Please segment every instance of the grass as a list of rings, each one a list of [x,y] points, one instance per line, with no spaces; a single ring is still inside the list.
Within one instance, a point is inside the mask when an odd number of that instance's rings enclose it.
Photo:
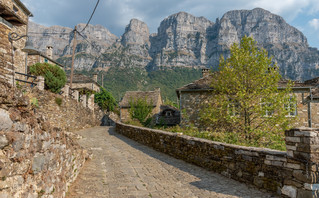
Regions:
[[[243,146],[256,147],[268,148],[277,150],[286,151],[286,146],[284,138],[284,134],[266,134],[262,137],[257,139],[252,138],[249,141],[243,133],[225,132],[202,131],[199,131],[196,127],[192,127],[182,128],[178,126],[173,126],[175,127],[157,127],[157,129],[159,129],[171,132],[177,133],[181,133],[184,135],[200,138],[206,139],[214,141]]]

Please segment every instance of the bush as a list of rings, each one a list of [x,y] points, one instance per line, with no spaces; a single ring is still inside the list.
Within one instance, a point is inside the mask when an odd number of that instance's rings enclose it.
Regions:
[[[45,79],[45,88],[49,90],[54,93],[60,93],[62,86],[63,88],[67,80],[65,72],[58,66],[47,63],[37,63],[31,66],[30,67],[30,73],[33,75],[39,76],[43,76]]]
[[[132,99],[129,101],[131,109],[130,107],[129,112],[132,119],[136,119],[145,126],[147,124],[151,122],[148,120],[147,119],[151,113],[152,111],[152,102],[148,103],[146,98],[142,99],[140,98],[136,100]]]
[[[113,111],[115,106],[116,106],[116,102],[114,98],[110,92],[106,91],[106,89],[102,88],[101,87],[100,92],[99,92],[95,94],[95,103],[97,103],[100,107],[102,110]]]

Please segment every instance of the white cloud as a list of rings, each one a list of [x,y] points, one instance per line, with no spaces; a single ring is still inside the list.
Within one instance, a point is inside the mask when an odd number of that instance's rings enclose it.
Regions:
[[[318,30],[319,28],[319,19],[313,18],[315,19],[313,19],[308,22],[308,24],[316,30]]]
[[[257,0],[250,4],[256,7],[260,7],[264,9],[268,10],[285,18],[289,21],[291,21],[297,17],[297,15],[301,13],[310,6],[312,5],[316,5],[318,3],[316,3],[312,0],[279,0],[281,1],[275,0]]]

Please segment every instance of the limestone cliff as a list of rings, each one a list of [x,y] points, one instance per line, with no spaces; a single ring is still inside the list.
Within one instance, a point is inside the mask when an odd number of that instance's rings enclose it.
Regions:
[[[281,73],[286,77],[293,79],[307,79],[319,75],[319,51],[315,48],[309,47],[306,37],[300,31],[286,23],[283,18],[270,12],[260,8],[250,10],[236,10],[227,12],[220,20],[217,18],[215,23],[203,17],[196,17],[190,14],[183,12],[171,15],[163,20],[160,25],[156,34],[149,34],[149,29],[145,23],[136,19],[132,19],[127,27],[122,37],[118,39],[107,30],[101,26],[90,26],[82,33],[93,45],[80,38],[80,41],[76,49],[77,54],[76,59],[76,68],[83,69],[114,67],[133,67],[146,68],[149,70],[156,70],[160,67],[208,67],[217,68],[220,55],[228,57],[231,44],[235,42],[239,42],[244,35],[251,36],[257,41],[260,47],[264,47],[279,65]],[[54,44],[55,54],[59,57],[59,62],[70,66],[71,42],[74,34],[64,35],[49,35],[44,32],[70,32],[71,28],[66,28],[55,26],[48,28],[31,24],[28,31],[43,33],[40,37],[32,38],[37,44],[42,49],[50,43]],[[83,29],[83,24],[77,26],[79,30]]]
[[[207,40],[206,39],[206,29],[214,24],[203,17],[196,17],[184,12],[179,13],[175,14],[168,17],[161,22],[157,35],[151,37],[151,44],[150,55],[152,56],[153,60],[151,67],[155,68],[159,66],[202,66],[206,64],[206,60],[207,58],[205,53],[206,49]]]
[[[220,55],[225,55],[226,57],[229,53],[229,48],[234,42],[238,43],[243,36],[252,36],[257,41],[258,45],[264,48],[272,55],[279,66],[282,74],[287,77],[294,79],[305,79],[316,76],[318,75],[317,66],[319,62],[319,53],[317,49],[309,48],[306,37],[300,31],[286,23],[283,18],[260,8],[257,8],[252,10],[243,10],[229,11],[219,20],[217,20],[215,26],[211,28],[208,34],[208,41],[206,53],[208,54],[209,60],[206,65],[214,67],[218,65]]]

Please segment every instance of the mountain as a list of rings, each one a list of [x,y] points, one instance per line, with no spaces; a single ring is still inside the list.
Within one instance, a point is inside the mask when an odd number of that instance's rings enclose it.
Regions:
[[[82,35],[77,34],[77,41],[76,50],[77,56],[75,60],[75,64],[77,69],[86,69],[93,66],[96,61],[96,59],[101,53],[105,53],[111,45],[117,41],[118,37],[113,34],[107,29],[100,25],[88,25],[83,32],[85,24],[78,24],[77,29]],[[73,49],[73,37],[74,39],[73,29],[66,27],[56,26],[46,27],[29,21],[28,30],[29,37],[36,48],[43,52],[46,50],[46,46],[53,46],[53,51],[54,57],[52,58],[59,59],[60,57],[60,62],[65,65],[70,65],[72,51]]]
[[[164,19],[161,23],[156,34],[149,34],[148,26],[143,22],[133,18],[125,29],[124,34],[119,38],[112,34],[104,27],[90,25],[81,33],[87,40],[78,35],[79,41],[76,47],[76,59],[75,64],[77,69],[92,69],[107,70],[112,67],[141,68],[151,72],[162,68],[181,67],[199,68],[204,67],[217,68],[220,56],[229,56],[229,48],[234,42],[238,43],[243,36],[252,36],[257,42],[259,46],[265,48],[278,64],[281,73],[284,77],[296,80],[308,79],[319,75],[319,50],[309,47],[306,37],[297,29],[287,24],[283,18],[261,8],[256,8],[252,10],[236,10],[225,13],[223,17],[213,22],[203,17],[197,17],[184,12],[174,14]],[[44,49],[46,45],[52,45],[60,63],[70,66],[72,47],[71,43],[73,39],[72,29],[58,26],[47,27],[31,24],[28,32],[35,32],[39,34],[30,34],[32,39],[40,49]],[[84,27],[84,23],[77,26],[80,32]],[[55,32],[66,32],[62,35],[56,34],[48,34]]]

